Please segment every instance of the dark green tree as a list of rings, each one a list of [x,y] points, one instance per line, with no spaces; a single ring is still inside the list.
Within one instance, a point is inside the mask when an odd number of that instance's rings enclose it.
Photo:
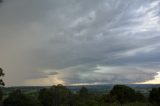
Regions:
[[[125,103],[130,102],[134,102],[136,98],[135,97],[135,93],[134,89],[131,88],[127,86],[123,85],[115,85],[112,90],[111,89],[110,96],[111,96],[115,97],[117,101],[120,101],[118,102],[122,104]]]
[[[38,98],[43,105],[46,106],[54,106],[52,105],[56,106],[60,106],[62,104],[66,104],[70,101],[68,100],[71,96],[71,91],[67,88],[62,85],[58,84],[60,85],[54,86],[52,86],[52,87],[48,89],[44,89],[40,90]]]
[[[3,70],[4,69],[0,68],[0,77],[3,77],[4,75]],[[5,84],[1,78],[0,79],[0,86],[4,86]]]
[[[0,68],[0,102],[2,100],[3,94],[1,87],[5,85],[5,84],[1,78],[2,77],[4,76],[3,70],[4,69]]]
[[[98,104],[98,100],[100,99],[96,99],[98,98],[94,95],[96,94],[90,93],[89,92],[87,88],[83,86],[84,87],[81,87],[78,93],[77,100],[75,101],[77,101],[75,105],[80,106],[94,106]]]
[[[88,94],[88,89],[85,87],[81,87],[81,89],[79,91],[79,95],[82,96],[87,96]]]
[[[39,94],[38,98],[42,105],[45,106],[51,106],[52,102],[50,101],[52,101],[52,97],[51,93],[48,89],[44,88],[39,91]]]
[[[135,101],[140,102],[147,102],[147,98],[141,93],[140,92],[136,92],[135,95]]]
[[[111,95],[112,94],[107,94],[103,96],[102,97],[102,101],[108,103],[113,103],[117,102],[116,97]]]
[[[3,103],[4,105],[5,106],[41,106],[40,102],[35,98],[24,94],[19,90],[15,90],[17,91],[14,91],[5,99]]]
[[[160,106],[160,87],[158,88],[152,88],[152,90],[150,92],[149,96],[149,100],[152,104],[156,106]]]

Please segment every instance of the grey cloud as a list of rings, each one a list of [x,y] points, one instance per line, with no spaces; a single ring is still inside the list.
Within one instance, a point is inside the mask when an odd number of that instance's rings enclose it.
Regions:
[[[60,73],[56,72],[50,72],[49,75],[58,75]]]
[[[100,69],[94,68],[93,70],[93,66],[91,67],[92,66],[85,67],[87,66],[82,66],[71,68],[65,71],[69,72],[69,74],[68,74],[64,72],[65,74],[62,79],[73,84],[77,83],[100,84],[110,84],[108,83],[117,84],[130,83],[141,82],[152,79],[157,75],[156,70],[157,72],[159,68],[152,66],[152,69],[150,66],[144,65],[129,65],[121,66],[123,65],[117,66],[109,66],[104,65],[106,66],[99,66],[101,67],[105,67],[105,69]],[[70,76],[70,73],[72,73],[72,76]],[[92,70],[87,70],[90,69]],[[76,73],[75,71],[76,69]],[[92,68],[89,68],[90,67]]]
[[[15,1],[6,0],[0,5],[0,50],[1,48],[0,63],[1,67],[6,70],[6,82],[10,85],[23,85],[25,81],[30,79],[47,78],[46,70],[53,70],[48,74],[56,75],[60,78],[65,81],[66,84],[81,83],[131,83],[149,80],[154,78],[158,71],[159,67],[159,37],[160,15],[159,17],[160,9],[160,2],[157,0],[106,0],[108,1],[86,0],[77,1],[71,0],[57,0],[14,0]],[[105,73],[99,73],[95,72],[97,66],[112,67],[120,67],[118,68],[114,68],[114,73],[110,73],[107,69]],[[125,69],[125,73],[121,71]]]

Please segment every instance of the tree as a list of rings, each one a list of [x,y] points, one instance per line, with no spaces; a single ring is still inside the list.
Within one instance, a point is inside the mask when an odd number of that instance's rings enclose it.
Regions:
[[[116,97],[115,96],[111,96],[111,94],[107,94],[103,96],[102,97],[102,101],[108,103],[113,103],[117,102]]]
[[[60,106],[61,104],[65,104],[69,102],[68,100],[71,96],[71,91],[69,89],[64,86],[59,84],[60,85],[54,86],[50,87],[52,88],[46,89],[42,89],[40,90],[38,98],[43,105],[46,106],[54,106],[52,105],[56,106]]]
[[[116,100],[118,100],[121,104],[129,102],[134,102],[135,100],[135,93],[134,89],[131,88],[127,86],[123,85],[115,85],[112,90],[111,89],[110,95],[116,98]]]
[[[78,106],[84,106],[82,105],[87,106],[93,106],[97,104],[98,100],[95,99],[97,99],[95,95],[91,93],[90,94],[87,88],[83,86],[84,87],[81,87],[79,91],[76,100],[77,98],[76,103],[75,105]]]
[[[2,99],[3,93],[1,87],[5,85],[5,84],[1,78],[0,80],[0,102]],[[4,75],[3,70],[4,69],[0,68],[0,77],[3,77]]]
[[[38,98],[42,105],[45,106],[51,106],[52,104],[52,92],[49,90],[45,88],[44,88],[40,90],[39,93],[39,94]]]
[[[150,90],[149,99],[150,101],[153,105],[158,106],[160,105],[160,87],[158,88],[152,88],[151,92]]]
[[[0,68],[0,77],[3,77],[4,75],[3,70],[4,69]],[[1,78],[0,81],[0,86],[4,86],[5,84]]]
[[[86,87],[82,87],[79,91],[80,96],[84,96],[88,95],[88,89]]]
[[[135,101],[140,102],[146,102],[147,100],[145,96],[141,93],[140,92],[136,92],[135,95]]]
[[[27,95],[24,95],[20,90],[16,90],[14,91],[5,99],[3,103],[4,103],[4,106],[41,106],[40,102],[35,98]]]
[[[2,100],[3,94],[2,90],[0,88],[0,102]]]

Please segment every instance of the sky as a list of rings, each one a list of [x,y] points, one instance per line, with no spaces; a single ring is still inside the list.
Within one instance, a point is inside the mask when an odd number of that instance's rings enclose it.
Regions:
[[[160,11],[160,0],[4,0],[0,5],[0,67],[4,69],[5,75],[4,80],[7,86],[42,86],[58,84],[70,85],[97,84],[116,84],[153,83],[155,84],[160,83]]]

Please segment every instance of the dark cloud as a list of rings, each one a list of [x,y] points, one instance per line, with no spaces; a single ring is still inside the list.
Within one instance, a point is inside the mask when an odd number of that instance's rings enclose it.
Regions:
[[[49,75],[58,75],[60,73],[56,72],[50,72]]]
[[[53,84],[45,80],[53,80],[48,77],[53,75],[55,82],[62,82],[61,79],[66,84],[89,83],[128,83],[141,82],[153,79],[159,70],[159,63],[160,61],[159,56],[160,24],[160,4],[159,0],[106,0],[108,1],[103,0],[99,1],[95,0],[83,0],[79,1],[69,0],[62,0],[58,1],[54,0],[13,0],[15,1],[5,0],[0,6],[0,47],[1,51],[0,56],[0,66],[5,69],[6,76],[5,79],[8,85],[27,85],[26,81],[31,80],[29,84],[35,80],[41,79],[48,84]]]

